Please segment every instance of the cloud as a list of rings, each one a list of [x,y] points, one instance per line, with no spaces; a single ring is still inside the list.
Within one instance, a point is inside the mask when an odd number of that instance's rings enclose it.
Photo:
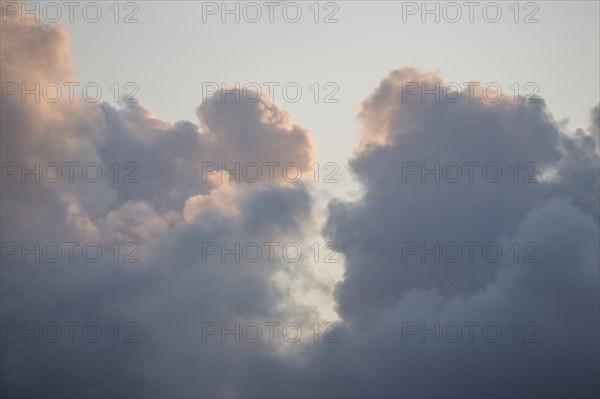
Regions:
[[[271,320],[318,314],[317,310],[295,302],[302,299],[288,294],[292,278],[308,283],[315,278],[308,269],[299,275],[291,269],[298,266],[280,260],[268,263],[266,255],[260,262],[222,262],[218,255],[203,260],[203,243],[223,243],[230,249],[237,243],[297,240],[313,229],[312,183],[304,178],[292,183],[279,173],[270,181],[266,175],[255,183],[242,179],[239,183],[218,172],[203,176],[203,163],[210,162],[233,170],[236,163],[294,163],[306,171],[315,155],[309,130],[295,124],[286,112],[262,97],[255,101],[221,101],[219,93],[197,108],[198,123],[183,121],[173,124],[161,121],[149,110],[135,103],[116,108],[106,103],[26,101],[7,94],[7,101],[2,103],[2,162],[48,165],[68,162],[95,163],[103,169],[104,177],[95,184],[81,179],[79,168],[73,183],[65,176],[56,183],[43,179],[37,184],[31,175],[24,184],[17,173],[2,183],[2,241],[28,244],[54,242],[63,247],[63,257],[57,263],[24,261],[18,256],[8,256],[2,267],[2,322],[25,322],[30,329],[37,323],[96,322],[102,326],[105,339],[96,345],[79,340],[72,344],[2,343],[2,395],[109,396],[116,394],[138,394],[158,382],[167,390],[203,383],[207,392],[219,393],[231,388],[217,378],[224,368],[233,367],[228,357],[221,361],[221,370],[211,369],[224,353],[201,343],[202,321]],[[68,47],[68,38],[64,26],[22,22],[9,15],[2,32],[2,82],[26,82],[28,87],[49,82],[77,81]],[[129,320],[138,324],[137,344],[113,344],[111,324],[118,321],[121,327]],[[96,264],[82,259],[81,246],[92,241],[102,247],[103,257]],[[64,243],[77,241],[76,260],[70,263]],[[239,360],[249,358],[254,351],[227,351]],[[115,241],[121,245],[117,264],[113,261]],[[132,255],[139,263],[123,263],[123,257]],[[281,355],[269,349],[266,356],[274,359]],[[122,180],[131,172],[136,183]],[[115,162],[121,176],[114,182]],[[204,370],[205,377],[198,379],[198,370]]]
[[[378,372],[356,389],[366,395],[373,386],[382,387],[380,393],[433,396],[453,393],[479,396],[494,395],[587,396],[597,394],[598,350],[598,167],[597,106],[592,114],[593,128],[569,133],[554,122],[543,101],[526,103],[505,99],[493,104],[478,95],[471,102],[466,91],[459,102],[425,100],[404,92],[410,83],[433,85],[444,83],[442,77],[410,68],[391,72],[365,101],[358,118],[364,128],[363,140],[349,164],[363,187],[363,197],[353,202],[332,200],[325,231],[329,238],[338,243],[347,260],[344,278],[334,291],[342,318],[356,334],[351,351],[361,359],[355,375],[372,375],[361,366],[368,363]],[[410,345],[398,343],[403,323],[412,321],[428,323],[458,321],[497,322],[506,327],[512,322],[538,322],[543,341],[534,345]],[[403,243],[425,244],[425,249],[433,250],[437,241],[443,249],[444,243],[458,243],[464,254],[453,263],[454,251],[437,263],[434,253],[423,257],[423,247],[403,262]],[[496,244],[505,250],[500,262],[490,262],[476,249],[474,263],[468,258],[465,242]],[[491,183],[476,168],[471,183],[465,162],[497,163],[504,174],[498,182]],[[537,164],[536,183],[524,184],[522,173],[515,182],[514,166],[518,161],[519,169],[530,162]],[[530,253],[536,252],[534,264],[514,260],[515,244],[531,244]],[[455,169],[442,169],[453,162],[462,166],[463,176],[455,182]],[[440,163],[437,183],[435,173],[421,174],[424,169],[435,170],[435,163]]]
[[[279,173],[254,183],[203,171],[206,162],[234,170],[235,164],[294,163],[304,171],[315,161],[311,133],[266,99],[223,101],[219,93],[197,108],[198,121],[164,122],[141,104],[114,106],[80,101],[54,103],[26,101],[12,95],[1,105],[2,162],[95,162],[109,174],[98,182],[23,183],[13,175],[2,185],[1,230],[3,242],[100,242],[106,253],[97,264],[85,261],[23,262],[16,255],[1,264],[2,320],[32,323],[99,322],[107,338],[96,344],[2,343],[2,394],[10,397],[51,396],[318,396],[535,396],[597,396],[598,355],[598,106],[593,111],[591,128],[569,132],[555,122],[541,98],[538,103],[488,102],[482,95],[465,93],[458,103],[427,101],[407,93],[405,83],[444,83],[439,75],[409,68],[391,72],[364,102],[358,118],[365,131],[349,164],[364,193],[358,201],[331,200],[324,232],[346,258],[344,279],[334,289],[341,319],[336,344],[315,343],[306,325],[302,343],[202,343],[202,322],[298,321],[319,321],[325,312],[311,297],[331,299],[332,282],[317,272],[311,262],[221,261],[221,256],[203,257],[203,243],[220,243],[309,242],[318,227],[313,185],[308,178],[294,182]],[[2,27],[2,82],[60,82],[77,80],[65,28],[60,25],[22,23],[10,15]],[[433,256],[402,258],[402,243],[470,242],[497,243],[506,251],[499,262],[475,261],[435,262]],[[486,342],[479,331],[475,342],[420,342],[420,331],[402,341],[405,322],[421,324],[478,322],[480,327],[493,321],[503,328],[503,339],[497,343]],[[475,181],[470,182],[466,168],[459,182],[422,182],[421,173],[405,169],[407,165],[434,168],[436,164],[479,162]],[[112,343],[116,320],[121,334],[126,321],[138,323],[137,344]],[[133,241],[137,263],[123,263],[124,247],[116,264],[108,247]],[[492,183],[479,167],[493,161],[502,168],[502,180]],[[115,183],[109,167],[119,162],[120,179]],[[132,170],[138,183],[124,183],[121,178]],[[514,243],[519,243],[519,262],[512,259]],[[536,263],[523,263],[533,247]],[[519,343],[514,343],[513,323],[518,323]],[[533,330],[537,343],[523,343]],[[538,183],[524,183],[533,173]]]

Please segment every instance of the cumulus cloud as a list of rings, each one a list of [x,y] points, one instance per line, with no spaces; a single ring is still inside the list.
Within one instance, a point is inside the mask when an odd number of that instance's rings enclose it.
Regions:
[[[353,202],[332,200],[325,229],[330,238],[338,243],[347,260],[344,279],[335,290],[341,316],[358,334],[358,352],[382,370],[358,388],[366,395],[370,386],[386,386],[392,393],[441,395],[451,393],[466,395],[584,395],[597,395],[598,351],[598,165],[597,106],[592,113],[592,129],[569,133],[554,121],[541,98],[535,104],[505,99],[492,104],[480,94],[470,99],[466,90],[458,102],[423,100],[420,95],[412,96],[404,92],[412,84],[432,86],[445,83],[440,76],[411,68],[391,72],[365,101],[358,118],[365,129],[361,143],[349,165],[364,188],[363,197]],[[435,322],[494,321],[502,325],[529,320],[540,325],[541,342],[526,348],[521,345],[408,345],[399,343],[403,322],[427,322],[430,329]],[[436,242],[442,246],[446,243],[478,242],[474,263],[470,261],[465,245],[459,258],[451,251],[438,262],[433,251]],[[495,183],[495,173],[484,178],[479,167],[470,181],[466,162],[497,163],[505,175]],[[525,184],[522,173],[515,183],[514,166],[532,162],[537,182]],[[487,242],[496,244],[505,251],[499,262],[489,262],[479,251]],[[530,251],[536,253],[534,264],[514,259],[515,243],[530,245]],[[453,162],[462,166],[463,178],[456,180],[456,169],[442,169]],[[403,247],[403,243],[417,243],[416,255],[403,257],[403,250],[415,251],[414,246]],[[440,173],[421,174],[425,169],[434,170],[439,162]],[[357,375],[369,372],[358,366]]]
[[[130,104],[117,108],[105,103],[94,104],[80,100],[51,103],[10,95],[3,84],[2,125],[2,162],[29,167],[65,162],[94,163],[110,174],[116,161],[122,174],[133,173],[134,181],[113,180],[113,174],[94,183],[80,179],[71,183],[66,175],[56,183],[43,179],[37,184],[31,174],[24,184],[19,173],[8,176],[2,186],[2,242],[26,243],[29,248],[52,241],[63,247],[64,255],[57,263],[22,261],[20,256],[7,255],[2,264],[2,321],[34,324],[98,322],[109,336],[111,323],[133,321],[139,326],[139,344],[114,345],[109,338],[93,346],[86,342],[61,345],[2,342],[2,393],[11,396],[51,395],[60,396],[103,396],[141,393],[154,382],[162,384],[165,394],[196,387],[197,373],[204,369],[205,392],[219,394],[235,388],[220,376],[224,368],[234,366],[224,353],[201,343],[202,321],[279,320],[286,317],[316,315],[319,310],[301,304],[288,292],[292,280],[312,281],[308,269],[299,275],[291,269],[299,266],[277,260],[257,263],[222,261],[219,255],[203,259],[203,243],[223,243],[231,249],[238,243],[300,240],[313,226],[312,184],[304,178],[292,182],[280,173],[251,182],[219,173],[219,169],[235,170],[235,164],[292,163],[305,170],[313,162],[314,152],[309,130],[293,123],[287,112],[261,97],[256,101],[221,101],[219,93],[197,108],[198,123],[183,121],[173,124],[162,121],[142,105]],[[64,26],[22,22],[10,15],[2,27],[2,82],[19,82],[33,88],[38,83],[76,81]],[[98,263],[82,261],[81,246],[89,242],[99,243],[104,252]],[[76,261],[70,263],[63,242],[78,242]],[[122,248],[117,264],[110,249],[113,242],[135,245]],[[250,351],[227,352],[240,360],[254,354]],[[207,175],[202,165],[208,161],[218,167]],[[266,358],[282,356],[267,346]],[[123,263],[123,256],[132,256],[139,263]],[[224,358],[220,369],[212,367],[219,358]]]
[[[2,343],[2,395],[17,396],[283,396],[592,396],[598,394],[598,151],[599,107],[594,108],[590,128],[569,133],[555,121],[543,102],[488,101],[480,94],[463,93],[460,102],[426,101],[407,92],[407,83],[445,83],[438,74],[407,68],[391,72],[364,102],[358,117],[364,133],[349,164],[364,192],[359,200],[331,200],[323,232],[338,245],[345,260],[344,278],[335,288],[306,262],[222,262],[220,256],[203,258],[203,243],[302,242],[316,232],[318,215],[309,178],[293,182],[279,172],[254,183],[219,174],[218,168],[235,169],[235,164],[294,163],[305,171],[315,160],[310,131],[292,121],[290,114],[263,98],[223,101],[219,93],[197,108],[198,121],[165,122],[138,103],[114,107],[106,103],[21,101],[18,96],[8,96],[1,109],[2,162],[94,162],[104,167],[134,161],[136,184],[106,178],[96,182],[22,183],[17,175],[2,183],[2,242],[99,242],[106,248],[115,242],[135,242],[137,263],[113,262],[111,251],[97,263],[62,260],[56,263],[23,262],[14,255],[1,264],[2,321],[34,322],[97,321],[110,336],[109,322],[134,321],[139,327],[137,344],[112,344],[112,337],[97,344]],[[64,82],[78,79],[70,57],[68,35],[63,26],[24,22],[10,17],[2,26],[2,82]],[[341,318],[337,344],[311,344],[309,334],[299,344],[273,343],[242,344],[202,343],[202,322],[317,320],[325,313],[310,297],[326,298],[332,294]],[[434,255],[401,257],[406,242],[433,247],[436,242],[495,242],[506,252],[498,262],[474,261],[436,262]],[[432,327],[437,323],[498,323],[505,337],[498,343],[483,342],[479,329],[475,342],[420,342],[420,331],[403,340],[405,322]],[[410,168],[436,165],[463,164],[462,180],[450,182]],[[481,173],[481,166],[493,162],[501,167],[503,177],[494,183]],[[524,326],[536,326],[535,342],[523,343]],[[473,182],[463,163],[477,163]],[[513,343],[513,323],[519,323],[519,343]],[[533,247],[536,263],[522,262]],[[519,261],[513,260],[513,243],[519,243]],[[214,166],[207,175],[206,162]]]

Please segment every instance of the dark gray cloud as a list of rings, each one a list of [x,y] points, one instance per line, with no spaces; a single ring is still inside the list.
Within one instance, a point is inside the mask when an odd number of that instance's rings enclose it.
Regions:
[[[136,162],[138,183],[115,183],[109,178],[91,184],[80,179],[71,184],[65,176],[58,183],[21,181],[19,175],[11,176],[2,185],[1,230],[3,242],[26,243],[31,249],[35,242],[79,242],[74,263],[69,261],[65,246],[62,259],[55,263],[8,255],[1,265],[2,323],[52,324],[97,322],[103,328],[103,339],[95,344],[83,342],[80,331],[72,344],[65,335],[59,343],[36,342],[33,334],[23,343],[18,335],[10,335],[2,345],[2,396],[109,396],[159,392],[171,395],[205,387],[204,392],[216,394],[237,389],[219,376],[239,361],[245,364],[256,349],[223,353],[201,342],[202,321],[281,320],[290,308],[304,316],[315,312],[296,304],[276,279],[290,272],[293,266],[278,259],[275,263],[222,262],[219,255],[203,260],[203,242],[225,243],[230,248],[239,243],[300,239],[312,221],[311,183],[290,183],[277,176],[272,183],[265,178],[256,183],[224,183],[216,176],[207,181],[202,178],[202,162],[225,163],[231,169],[235,162],[294,162],[306,170],[314,157],[309,131],[292,123],[289,114],[263,99],[256,102],[220,101],[219,94],[198,108],[199,124],[184,121],[171,125],[156,118],[150,111],[136,104],[115,108],[107,104],[92,104],[81,101],[51,103],[20,100],[13,96],[1,105],[2,161],[44,165],[50,162],[95,162],[106,171],[115,162]],[[2,26],[2,81],[27,83],[30,88],[37,82],[77,80],[71,66],[67,34],[60,25],[21,23],[11,17]],[[114,343],[111,327],[116,320],[122,327],[128,320],[138,324],[137,343]],[[135,242],[140,263],[123,263],[123,255],[116,264],[109,248],[115,242],[124,243]],[[81,246],[89,241],[100,244],[104,255],[96,264],[82,259]]]
[[[319,308],[301,301],[311,289],[327,294],[330,289],[304,262],[221,262],[220,257],[202,258],[203,243],[308,241],[316,226],[311,179],[290,183],[278,175],[274,182],[221,182],[217,176],[202,180],[202,163],[294,162],[307,169],[315,157],[309,130],[293,123],[288,113],[267,101],[220,101],[219,94],[197,108],[198,122],[165,123],[141,105],[114,107],[107,104],[22,102],[14,98],[1,105],[2,162],[95,162],[104,166],[133,160],[139,166],[139,183],[125,184],[104,180],[98,183],[22,183],[13,178],[2,184],[2,242],[99,242],[106,248],[114,242],[137,242],[139,263],[113,263],[110,252],[98,262],[24,263],[14,256],[1,264],[2,322],[99,322],[106,337],[98,343],[21,343],[13,337],[2,345],[2,395],[7,397],[56,396],[120,397],[127,396],[256,396],[275,397],[322,396],[373,397],[598,396],[598,107],[593,110],[591,128],[570,133],[554,121],[543,103],[517,104],[503,100],[492,105],[477,95],[473,102],[422,102],[414,96],[403,102],[403,82],[443,82],[440,76],[410,68],[391,72],[364,102],[359,117],[365,133],[349,163],[364,192],[357,201],[332,200],[323,233],[338,245],[345,259],[345,275],[334,291],[341,319],[336,343],[314,344],[307,325],[302,343],[202,343],[202,322],[319,321]],[[23,24],[10,19],[2,25],[2,80],[29,83],[75,79],[65,30],[59,25]],[[459,261],[455,263],[411,260],[402,263],[402,242],[497,242],[506,252],[498,263]],[[503,177],[497,184],[482,180],[480,168],[475,181],[422,183],[416,174],[403,181],[402,165],[473,162],[501,164]],[[404,323],[425,323],[431,329],[436,322],[461,324],[464,338],[458,343],[422,341],[419,333],[402,338]],[[486,342],[478,328],[473,342],[469,342],[464,322],[497,323],[504,331],[498,343]],[[139,343],[114,344],[109,322],[137,322]],[[513,262],[509,247],[516,242],[537,244],[536,263]],[[524,184],[528,161],[538,165],[537,183]],[[519,183],[514,183],[511,166],[520,163]],[[519,322],[519,343],[514,343],[513,323]],[[538,342],[522,342],[533,336]]]
[[[403,97],[403,81],[432,84],[443,81],[439,76],[409,68],[390,73],[364,103],[359,118],[364,127],[363,143],[349,163],[365,190],[362,198],[354,202],[332,201],[325,232],[338,243],[347,260],[345,275],[335,292],[342,318],[358,333],[355,349],[364,356],[355,373],[370,375],[361,362],[372,364],[373,377],[357,388],[366,395],[373,386],[381,387],[380,394],[504,396],[534,395],[549,396],[593,396],[598,394],[598,161],[597,106],[592,114],[593,124],[589,131],[565,132],[550,116],[542,100],[532,104],[504,101],[492,105],[480,96],[471,103],[465,94],[458,103],[424,101],[419,96]],[[501,344],[458,345],[446,344],[407,345],[399,342],[403,321],[427,322],[430,329],[435,322],[465,321],[509,323],[528,321],[539,323],[541,342],[529,345]],[[428,249],[436,243],[462,242],[497,243],[505,250],[499,263],[489,263],[480,257],[472,264],[464,255],[456,263],[436,262],[433,256],[412,256],[402,263],[402,242],[426,243]],[[455,184],[441,178],[438,184],[430,174],[424,184],[419,173],[402,181],[402,166],[412,162],[432,169],[434,164],[462,163],[471,161],[499,163],[505,176],[498,183],[489,183],[476,174],[473,184],[465,176]],[[509,166],[533,161],[539,168],[538,183],[515,183]],[[537,263],[515,262],[508,247],[531,242],[538,246]]]
[[[391,73],[363,105],[360,118],[365,127],[364,146],[351,161],[352,169],[364,187],[364,197],[355,203],[332,202],[326,230],[349,257],[346,278],[338,291],[342,313],[350,317],[369,316],[371,304],[376,309],[395,303],[404,290],[436,288],[448,295],[464,291],[473,292],[493,281],[499,267],[472,264],[464,257],[450,267],[430,261],[423,263],[419,256],[412,256],[406,264],[400,264],[401,242],[425,242],[430,249],[435,242],[496,242],[514,233],[516,226],[534,206],[556,196],[570,199],[596,220],[598,183],[595,177],[598,159],[597,138],[580,131],[575,135],[564,134],[546,110],[543,101],[533,104],[516,104],[505,101],[491,105],[480,97],[471,103],[465,95],[460,103],[424,102],[417,96],[402,102],[402,82],[442,82],[441,78],[410,69]],[[445,165],[460,164],[462,177],[453,183],[456,168],[449,168],[445,180],[442,172],[438,183],[432,174],[422,176],[420,172],[426,168],[434,170],[436,162],[442,171]],[[493,163],[500,167],[501,179],[494,183],[498,170],[496,166],[485,172],[482,166]],[[466,164],[474,161],[472,183]],[[415,165],[419,170],[413,175],[402,173]],[[538,183],[524,183],[530,174]],[[519,165],[519,175],[515,184],[515,165]],[[382,138],[383,144],[373,144]],[[526,241],[536,242],[536,236]]]

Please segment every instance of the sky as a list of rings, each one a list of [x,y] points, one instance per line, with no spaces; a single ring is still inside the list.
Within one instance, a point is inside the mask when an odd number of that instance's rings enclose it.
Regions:
[[[5,397],[593,397],[600,395],[600,274],[600,175],[600,4],[596,1],[477,2],[323,1],[235,2],[171,1],[23,2],[2,0],[0,63],[1,262],[0,267],[0,393]]]
[[[323,163],[334,162],[343,166],[356,144],[360,131],[354,117],[361,102],[388,72],[403,66],[440,71],[446,81],[461,83],[474,81],[498,83],[506,95],[513,95],[515,86],[522,93],[536,93],[543,96],[555,118],[560,121],[567,119],[571,130],[588,127],[588,113],[582,111],[599,102],[599,85],[600,55],[598,47],[598,1],[554,1],[536,2],[537,8],[519,6],[519,21],[539,20],[535,23],[514,23],[515,11],[509,8],[513,3],[500,1],[502,17],[494,24],[485,21],[488,13],[493,21],[493,10],[483,12],[483,2],[470,13],[468,7],[460,6],[460,19],[453,24],[454,12],[449,8],[444,15],[443,1],[439,6],[439,24],[435,20],[436,14],[423,15],[425,9],[418,1],[416,14],[408,13],[411,2],[391,1],[337,1],[334,7],[319,6],[321,23],[314,23],[315,12],[310,1],[301,2],[303,15],[297,23],[287,23],[283,10],[273,7],[273,23],[269,22],[269,7],[261,6],[261,19],[252,24],[255,13],[251,7],[245,15],[241,2],[237,24],[234,14],[226,15],[220,1],[215,15],[207,2],[185,1],[148,1],[139,3],[139,9],[123,8],[120,13],[139,19],[138,23],[114,24],[114,11],[107,10],[110,16],[93,25],[76,16],[69,28],[72,33],[72,52],[83,81],[100,81],[105,88],[116,82],[136,82],[140,91],[135,95],[165,121],[174,123],[181,119],[195,121],[194,112],[200,97],[204,98],[203,83],[226,84],[258,82],[262,91],[269,92],[265,82],[279,82],[273,98],[313,132],[318,157]],[[285,100],[282,87],[289,82],[298,82],[304,95],[296,102]],[[313,85],[316,81],[323,96],[335,92],[331,98],[334,103],[315,102]],[[355,188],[345,168],[341,167],[349,191],[335,185],[337,195],[346,195]],[[523,88],[529,82],[536,83],[535,87]],[[289,11],[290,19],[294,17],[293,8]],[[329,81],[336,85],[323,88]],[[435,1],[427,6],[434,10]],[[329,16],[331,23],[322,22]]]

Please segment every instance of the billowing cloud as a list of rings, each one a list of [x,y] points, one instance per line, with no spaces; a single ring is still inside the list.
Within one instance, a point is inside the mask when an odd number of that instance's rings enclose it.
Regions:
[[[598,106],[593,110],[591,128],[569,132],[554,120],[540,97],[537,102],[489,101],[480,94],[463,92],[460,102],[435,101],[408,93],[418,84],[444,83],[439,75],[407,68],[391,72],[364,102],[358,118],[365,131],[349,164],[364,193],[357,201],[332,200],[323,233],[337,244],[346,264],[344,278],[335,288],[307,262],[268,261],[265,241],[309,243],[319,227],[310,178],[292,179],[281,174],[281,166],[290,162],[305,171],[315,161],[311,133],[268,99],[223,101],[219,93],[197,108],[198,121],[165,122],[139,103],[115,107],[105,103],[22,101],[2,85],[1,161],[18,164],[78,162],[99,164],[109,176],[98,181],[21,182],[19,173],[2,182],[2,242],[101,243],[105,255],[96,263],[82,260],[79,246],[76,261],[31,262],[9,254],[1,264],[2,322],[36,323],[99,322],[106,337],[95,345],[79,340],[73,344],[22,343],[12,334],[2,345],[2,394],[10,397],[53,396],[419,396],[597,396],[598,355]],[[2,82],[65,82],[77,80],[64,26],[22,22],[10,16],[2,25]],[[202,322],[207,322],[319,321],[326,312],[312,297],[328,300],[335,299],[341,319],[336,343],[314,344],[307,325],[301,343],[202,343]],[[263,257],[257,262],[205,255],[205,243],[234,247],[235,242],[263,244]],[[217,169],[234,169],[236,164],[277,165],[273,180],[264,175],[256,182],[223,175]],[[410,251],[435,248],[436,243],[458,243],[464,254],[455,261]],[[502,258],[492,262],[480,252],[484,244],[493,243],[504,251]],[[136,322],[138,344],[123,343],[126,321]],[[480,330],[491,322],[503,329],[503,338],[496,343]],[[109,249],[114,242],[136,245],[121,248],[118,263]],[[462,338],[453,344],[447,337],[458,324]],[[119,344],[114,344],[111,324],[119,321]],[[475,261],[468,259],[464,243],[473,243]],[[120,175],[115,183],[110,167],[117,162]],[[422,341],[422,328],[434,329],[441,326]],[[131,255],[140,262],[124,263],[122,257]],[[456,180],[456,165],[462,166],[460,179]],[[472,342],[466,322],[475,330]],[[134,181],[123,181],[132,172]]]
[[[424,85],[429,89],[445,83],[440,76],[410,68],[391,72],[365,101],[358,117],[364,128],[363,141],[349,164],[364,188],[362,199],[352,202],[332,201],[325,230],[347,258],[344,281],[337,285],[335,293],[342,318],[357,332],[353,354],[378,370],[358,389],[365,394],[375,385],[385,393],[443,395],[453,392],[477,396],[494,395],[587,396],[597,394],[598,352],[598,178],[598,106],[592,113],[592,129],[569,133],[553,120],[541,99],[533,103],[504,99],[493,103],[476,92],[471,99],[465,89],[459,102],[437,101],[404,92]],[[539,326],[539,342],[528,346],[512,344],[490,345],[437,344],[419,345],[420,330],[409,345],[400,341],[404,322],[424,322],[431,330],[436,323],[495,322],[503,326],[505,339],[512,323],[532,322]],[[483,247],[502,249],[502,258],[496,261],[496,252],[483,253]],[[357,375],[370,374],[362,364],[355,369]],[[527,175],[537,180],[527,184]],[[485,173],[484,166],[496,163]]]
[[[63,26],[20,21],[11,15],[2,27],[3,104],[1,122],[3,163],[18,166],[18,172],[10,171],[2,185],[2,243],[25,243],[28,249],[51,242],[62,248],[63,255],[58,262],[35,262],[31,254],[24,263],[19,255],[3,253],[2,274],[2,321],[27,325],[70,322],[97,322],[103,327],[105,338],[95,346],[85,342],[63,345],[21,343],[13,334],[2,345],[2,393],[11,396],[51,395],[66,396],[109,396],[117,392],[135,394],[159,382],[168,393],[182,386],[195,387],[198,370],[205,370],[206,392],[218,393],[233,389],[228,381],[217,378],[222,370],[207,372],[223,354],[201,343],[202,322],[208,320],[232,322],[238,320],[279,320],[296,315],[316,317],[318,310],[295,302],[300,298],[289,294],[290,281],[312,282],[310,269],[277,259],[271,263],[264,242],[274,242],[299,241],[315,227],[311,179],[288,178],[280,169],[288,162],[306,171],[315,157],[309,130],[293,123],[289,114],[264,98],[253,101],[221,101],[219,93],[197,108],[198,123],[182,121],[172,125],[158,119],[151,111],[135,103],[116,108],[105,103],[94,104],[80,100],[51,103],[10,94],[9,82],[25,83],[30,89],[37,83],[77,81],[70,57],[68,36]],[[223,262],[219,254],[206,257],[205,242],[231,249],[237,244],[258,243],[265,252],[259,262],[232,262],[232,255]],[[60,165],[64,175],[56,182],[43,177],[37,184],[31,174],[23,184],[20,171],[23,162],[31,169],[38,161],[41,169],[52,162]],[[112,322],[136,322],[140,344],[112,344]],[[271,165],[276,173],[236,182],[236,162],[242,172],[246,164]],[[82,259],[81,247],[87,243],[98,243],[104,252],[98,263]],[[96,183],[82,179],[81,166],[92,163],[101,167],[105,176]],[[75,182],[68,181],[66,162],[75,162]],[[70,261],[64,243],[75,242],[75,261]],[[281,354],[267,347],[267,358],[277,359]],[[238,360],[251,356],[253,352],[237,351]],[[120,255],[114,255],[114,243],[120,244]],[[222,368],[233,365],[225,356]],[[125,257],[139,262],[125,264]],[[115,178],[114,163],[121,174]],[[234,173],[219,173],[222,168]]]

